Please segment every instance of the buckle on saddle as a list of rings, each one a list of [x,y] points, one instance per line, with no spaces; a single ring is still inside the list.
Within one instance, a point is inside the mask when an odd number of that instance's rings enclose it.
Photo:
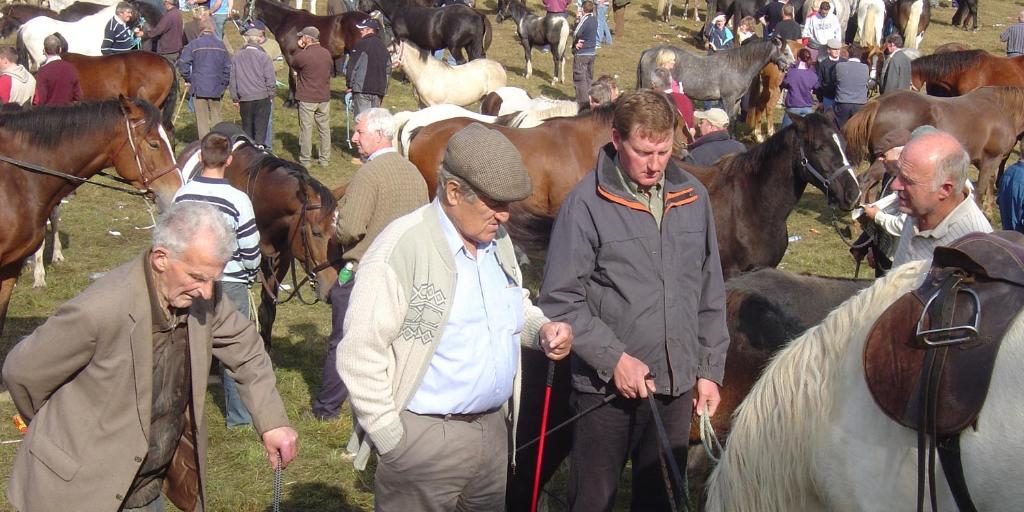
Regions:
[[[980,321],[981,305],[979,296],[975,291],[969,288],[959,288],[958,283],[952,289],[953,295],[952,299],[956,300],[957,294],[965,293],[973,300],[974,306],[973,321],[969,324],[931,329],[924,329],[925,318],[933,303],[941,295],[944,290],[940,289],[930,296],[922,311],[917,323],[916,338],[929,347],[941,347],[955,345],[974,340],[979,334],[978,328]]]

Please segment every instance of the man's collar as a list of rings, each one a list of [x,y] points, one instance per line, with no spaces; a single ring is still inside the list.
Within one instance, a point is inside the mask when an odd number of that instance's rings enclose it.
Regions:
[[[963,210],[970,208],[974,200],[973,193],[968,192],[966,196],[960,203],[947,213],[947,215],[933,228],[929,230],[918,230],[917,219],[914,219],[914,228],[917,236],[929,237],[939,239],[944,237],[948,232],[953,222],[964,214]]]
[[[386,146],[388,147],[381,148],[371,154],[367,157],[367,161],[371,161],[377,157],[384,154],[389,153],[397,153],[397,150],[392,146]]]
[[[623,186],[636,197],[649,194],[652,189],[660,194],[664,187],[665,173],[663,172],[658,182],[652,186],[646,191],[641,192],[639,184],[635,182],[621,166],[618,153],[613,159],[614,165]]]

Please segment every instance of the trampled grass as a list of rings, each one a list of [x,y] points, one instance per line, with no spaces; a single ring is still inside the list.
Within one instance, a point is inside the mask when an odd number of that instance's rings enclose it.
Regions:
[[[301,438],[300,455],[285,473],[283,511],[355,511],[372,509],[372,472],[357,473],[343,454],[352,427],[347,405],[342,421],[321,423],[308,416],[310,395],[318,390],[326,337],[330,329],[329,307],[323,304],[304,306],[293,302],[281,306],[273,340],[278,387]],[[144,249],[149,241],[151,217],[141,200],[85,185],[62,211],[61,238],[65,242],[67,262],[48,267],[48,288],[31,289],[31,272],[27,266],[13,298],[5,332],[0,340],[0,355],[39,325],[62,303],[89,285],[91,274],[103,272],[127,261]],[[224,426],[219,386],[213,385],[207,399],[216,406],[206,408],[211,437],[207,489],[211,512],[270,511],[273,477],[257,435],[250,429],[229,432]],[[828,222],[830,217],[821,193],[810,187],[789,220],[789,232],[802,238],[790,245],[782,264],[786,270],[836,276],[853,276],[853,262]],[[614,44],[600,49],[595,74],[618,74],[621,89],[634,86],[636,58],[643,49],[667,42],[692,50],[696,24],[676,16],[670,25],[654,21],[654,1],[634,2],[627,10],[626,34],[616,34]],[[952,8],[936,8],[924,45],[926,51],[946,42],[957,41],[998,53],[1003,50],[997,35],[1013,20],[1024,1],[982,4],[982,30],[967,34],[949,26]],[[571,84],[550,85],[551,56],[534,51],[534,78],[525,80],[522,52],[510,22],[494,25],[494,40],[488,55],[506,65],[510,84],[527,89],[531,93],[567,99],[573,96]],[[334,101],[331,116],[334,153],[330,167],[310,169],[313,174],[330,187],[346,182],[355,168],[349,161],[353,154],[345,142],[345,117],[342,102]],[[285,158],[298,159],[297,113],[282,107],[279,99],[274,106],[275,150]],[[395,73],[384,105],[394,111],[415,109],[410,86],[400,73]],[[0,403],[0,440],[20,438],[9,419],[15,412],[12,403]],[[195,139],[194,118],[185,111],[177,122],[178,147]],[[18,444],[0,445],[0,478],[5,482]],[[237,111],[227,101],[223,106],[224,118],[238,120]],[[337,99],[344,87],[341,78],[331,83]],[[481,7],[493,18],[494,1],[486,0]],[[528,271],[536,288],[539,264]],[[229,37],[235,48],[240,46],[236,33]],[[0,509],[9,509],[5,498],[0,495]],[[532,0],[529,5],[537,12],[540,1]],[[847,224],[848,215],[840,214],[841,224]],[[277,78],[287,79],[282,69]]]

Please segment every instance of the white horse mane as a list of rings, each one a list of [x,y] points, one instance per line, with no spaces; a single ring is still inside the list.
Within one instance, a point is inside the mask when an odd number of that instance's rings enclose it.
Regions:
[[[551,118],[558,117],[574,116],[578,114],[578,105],[575,101],[565,100],[558,100],[542,96],[531,100],[527,109],[519,113],[509,125],[510,127],[527,128],[534,127],[539,125],[544,121]]]
[[[821,323],[790,343],[775,356],[734,415],[726,449],[719,464],[708,481],[707,511],[752,512],[808,509],[808,498],[815,495],[814,469],[811,454],[814,440],[832,413],[841,385],[839,375],[848,354],[852,340],[862,340],[881,312],[899,297],[916,286],[927,267],[927,262],[921,261],[894,268],[891,272],[832,311]]]

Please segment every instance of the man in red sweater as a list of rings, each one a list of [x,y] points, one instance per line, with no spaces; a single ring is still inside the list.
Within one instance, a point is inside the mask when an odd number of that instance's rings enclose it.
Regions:
[[[59,55],[61,44],[60,39],[54,35],[45,37],[43,45],[46,58],[36,75],[36,87],[33,105],[65,105],[82,100],[82,92],[80,87],[78,71],[73,65],[61,59]]]
[[[26,105],[31,101],[35,88],[35,79],[25,68],[17,63],[17,54],[13,46],[0,46],[0,103],[15,103],[21,105]]]

